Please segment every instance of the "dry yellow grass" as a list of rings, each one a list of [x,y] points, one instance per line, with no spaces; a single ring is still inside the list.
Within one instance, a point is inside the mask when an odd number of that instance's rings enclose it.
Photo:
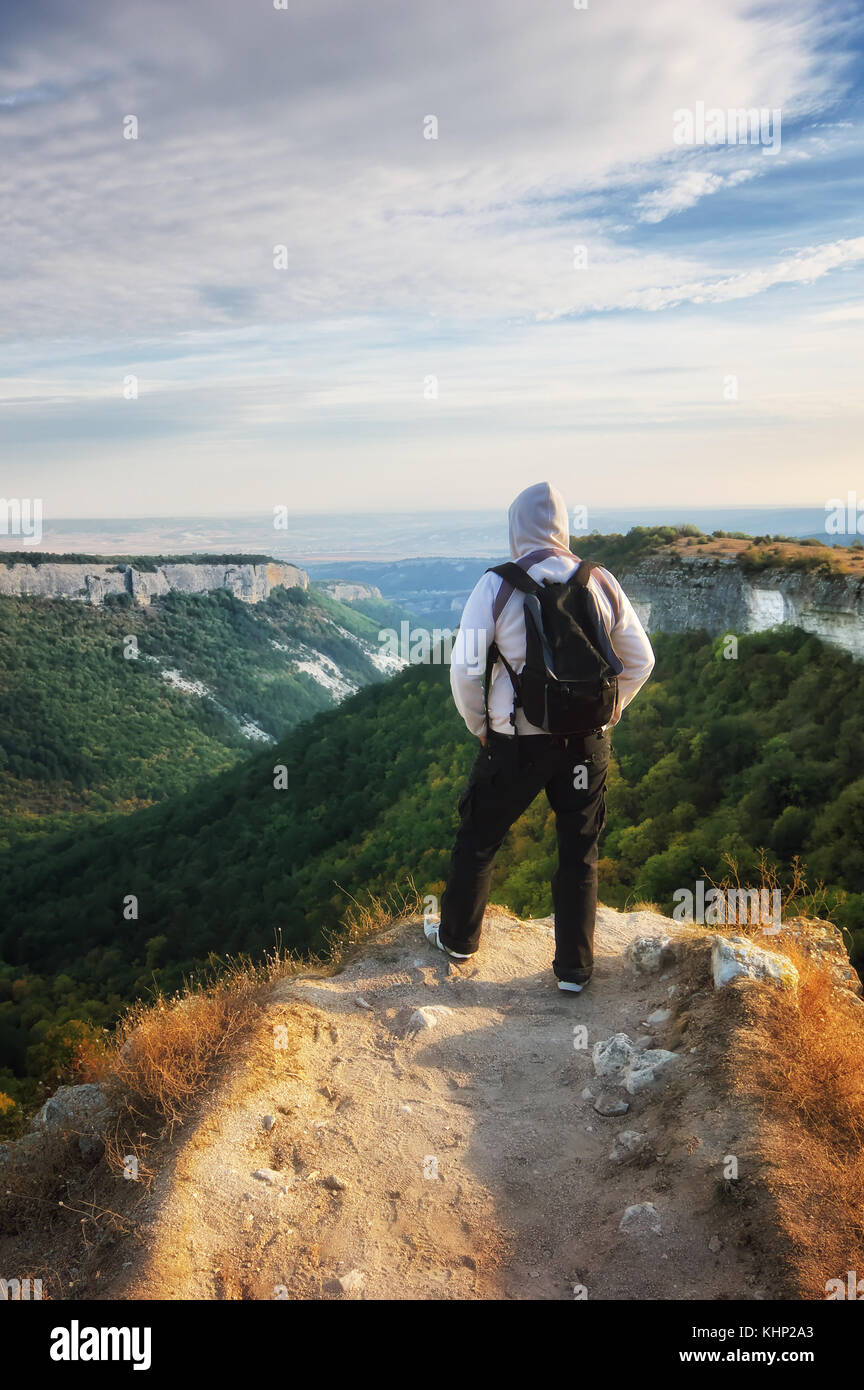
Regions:
[[[860,1198],[864,1185],[864,1005],[848,990],[838,986],[829,965],[807,950],[807,943],[784,936],[771,946],[788,956],[799,971],[797,998],[779,990],[746,988],[729,995],[735,1014],[729,1069],[732,1090],[758,1110],[765,1185],[775,1206],[778,1243],[793,1297],[825,1298],[825,1283],[853,1268],[864,1274],[864,1209]]]
[[[117,1026],[101,1079],[120,1112],[116,1128],[107,1145],[109,1166],[120,1171],[131,1153],[137,1159],[139,1179],[153,1177],[146,1159],[154,1138],[172,1137],[175,1127],[194,1111],[228,1059],[254,1027],[272,983],[317,965],[328,972],[337,969],[346,952],[374,933],[420,910],[420,900],[411,881],[406,891],[395,890],[385,898],[368,894],[363,902],[351,898],[339,928],[329,939],[326,961],[274,949],[259,965],[244,957],[219,966],[219,976],[188,986],[176,995],[140,1001],[127,1010]]]

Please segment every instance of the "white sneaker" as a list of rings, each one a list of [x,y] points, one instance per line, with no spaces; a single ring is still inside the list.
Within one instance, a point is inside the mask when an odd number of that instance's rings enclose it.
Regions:
[[[424,923],[424,932],[427,940],[432,944],[452,958],[458,960],[466,960],[470,958],[473,953],[463,954],[457,953],[444,946],[439,937],[439,923]]]
[[[564,992],[578,993],[582,991],[584,987],[582,984],[574,983],[558,980],[557,985],[558,989]]]

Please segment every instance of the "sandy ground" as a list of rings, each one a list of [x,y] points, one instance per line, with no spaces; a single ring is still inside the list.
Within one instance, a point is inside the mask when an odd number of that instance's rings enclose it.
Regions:
[[[425,942],[420,924],[396,927],[368,944],[337,975],[303,975],[276,987],[253,1047],[246,1049],[152,1191],[145,1254],[103,1286],[103,1296],[175,1299],[369,1298],[428,1299],[665,1299],[770,1297],[736,1213],[727,1214],[717,1195],[725,1155],[737,1152],[736,1117],[713,1097],[696,1030],[682,1033],[676,1015],[684,1005],[675,965],[662,974],[638,976],[621,954],[633,935],[687,931],[652,913],[625,914],[599,909],[596,974],[582,996],[564,996],[553,987],[549,922],[523,923],[499,910],[489,913],[481,953],[458,968]],[[662,1080],[641,1096],[613,1090],[631,1106],[622,1117],[601,1117],[583,1091],[601,1092],[590,1057],[594,1043],[620,1031],[646,1039],[645,1019],[662,1006],[673,1008],[673,1018],[654,1029],[654,1044],[678,1052]],[[614,1138],[622,1130],[638,1130],[650,1139],[647,1154],[623,1165],[609,1160]],[[653,1202],[660,1231],[619,1229],[627,1207]],[[433,1009],[436,1026],[416,1029],[409,1024],[416,1008]]]

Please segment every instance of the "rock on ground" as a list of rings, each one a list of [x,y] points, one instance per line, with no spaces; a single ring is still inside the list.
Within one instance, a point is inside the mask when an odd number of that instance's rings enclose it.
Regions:
[[[754,980],[769,980],[786,989],[796,990],[798,982],[798,973],[793,963],[786,957],[759,947],[745,936],[714,936],[712,951],[712,971],[715,988],[721,989],[737,977],[747,977]]]
[[[657,973],[662,967],[674,964],[675,952],[671,938],[667,935],[658,935],[654,936],[636,936],[625,948],[624,956],[637,973],[646,974]]]
[[[643,1202],[632,1205],[625,1210],[620,1223],[619,1230],[634,1234],[640,1234],[645,1233],[660,1234],[662,1229],[660,1216],[653,1202]]]

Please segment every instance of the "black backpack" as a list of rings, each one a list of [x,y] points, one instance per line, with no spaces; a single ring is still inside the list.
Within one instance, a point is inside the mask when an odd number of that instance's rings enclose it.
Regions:
[[[493,642],[488,650],[484,689],[487,731],[489,727],[488,697],[494,665],[499,659],[506,669],[514,690],[514,705],[510,720],[516,730],[516,708],[521,707],[529,723],[552,734],[585,734],[600,728],[611,720],[618,700],[618,677],[624,666],[613,650],[595,600],[587,585],[593,562],[583,560],[567,582],[535,581],[516,563],[506,563],[488,570],[505,580],[495,602],[495,619],[514,588],[525,594],[526,662],[518,676]]]

